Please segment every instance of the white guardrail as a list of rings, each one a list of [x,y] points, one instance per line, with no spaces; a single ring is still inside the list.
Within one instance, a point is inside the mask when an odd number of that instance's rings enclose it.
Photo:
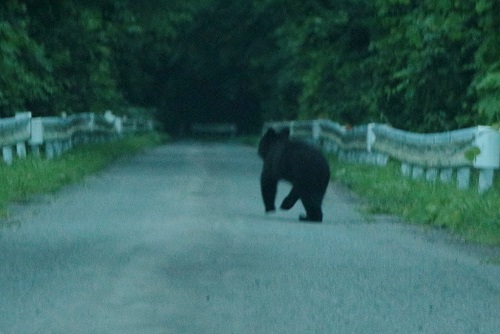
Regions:
[[[41,149],[44,149],[45,156],[49,159],[60,155],[76,145],[96,142],[100,142],[128,134],[153,130],[153,121],[129,120],[125,118],[118,117],[108,111],[101,115],[97,115],[93,113],[80,113],[69,116],[55,117],[32,117],[31,112],[18,112],[15,117],[0,119],[0,144],[3,161],[8,165],[12,164],[15,152],[18,157],[22,158],[26,157],[28,150],[28,145],[31,153],[37,156],[41,156]]]
[[[404,175],[417,179],[421,178],[430,181],[440,180],[444,182],[451,182],[456,169],[457,186],[460,190],[469,188],[472,167],[479,170],[478,190],[481,194],[493,186],[494,172],[500,168],[500,132],[491,127],[485,126],[479,126],[455,131],[432,134],[420,134],[407,132],[393,128],[384,124],[371,124],[347,128],[329,120],[315,120],[309,121],[274,122],[264,124],[264,131],[271,127],[276,129],[289,128],[292,137],[300,137],[322,146],[324,150],[338,155],[340,159],[349,161],[382,165],[386,165],[390,158],[401,162],[401,170]]]

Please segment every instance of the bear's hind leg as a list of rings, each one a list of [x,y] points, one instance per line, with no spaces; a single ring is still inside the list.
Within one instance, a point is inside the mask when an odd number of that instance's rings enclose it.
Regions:
[[[302,200],[304,207],[306,211],[306,216],[302,215],[298,218],[302,221],[318,222],[322,222],[323,216],[322,210],[321,207],[321,200],[314,200],[314,198],[309,198],[305,199],[303,198]]]
[[[321,223],[322,222],[322,218],[323,216],[321,210],[319,210],[319,211],[313,214],[309,213],[305,215],[300,215],[299,218],[300,221],[313,222]]]
[[[284,210],[288,210],[292,208],[298,200],[299,199],[299,195],[297,189],[294,187],[292,187],[291,191],[283,201],[280,207],[280,208]]]

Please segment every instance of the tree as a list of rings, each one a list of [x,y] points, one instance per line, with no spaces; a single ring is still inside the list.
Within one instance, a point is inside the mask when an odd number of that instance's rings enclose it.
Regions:
[[[376,4],[378,12],[377,21],[382,28],[376,41],[373,46],[375,53],[373,60],[376,82],[373,93],[376,97],[377,109],[385,120],[400,128],[424,131],[440,131],[469,125],[474,122],[474,116],[470,112],[474,101],[472,96],[467,95],[467,90],[474,74],[474,53],[478,46],[479,34],[475,17],[473,1],[463,1],[459,2],[448,0],[442,1],[428,0],[419,2],[378,0]]]
[[[28,109],[39,115],[57,114],[61,112],[101,111],[110,108],[119,113],[126,113],[130,110],[157,110],[156,115],[170,132],[188,130],[192,122],[236,122],[243,131],[258,131],[263,120],[305,119],[325,117],[344,123],[383,122],[411,131],[439,131],[478,124],[500,123],[500,31],[499,2],[495,0],[374,0],[306,0],[299,2],[291,0],[154,0],[143,2],[123,0],[7,0],[0,3],[0,112],[2,116],[11,115],[15,110]]]
[[[475,108],[479,115],[479,119],[486,124],[500,124],[500,22],[500,18],[498,14],[500,11],[500,2],[493,0],[482,0],[476,2],[475,10],[478,17],[478,23],[480,31],[481,41],[479,46],[475,55],[475,65],[476,71],[474,79],[470,86],[471,94],[477,94],[478,98]]]
[[[51,97],[51,101],[46,105],[34,104],[32,109],[36,112],[45,107],[47,113],[57,113],[62,111],[77,112],[100,111],[123,103],[120,93],[117,88],[115,65],[111,48],[112,40],[112,27],[106,21],[102,8],[93,6],[89,3],[77,1],[27,0],[26,5],[30,14],[30,34],[43,45],[52,64],[52,75],[57,86]]]
[[[16,111],[29,109],[35,103],[47,103],[52,93],[55,89],[55,84],[51,75],[52,65],[46,54],[44,47],[29,36],[28,27],[29,20],[25,5],[16,1],[6,1],[0,4],[0,50],[1,54],[0,61],[0,116],[10,116]]]

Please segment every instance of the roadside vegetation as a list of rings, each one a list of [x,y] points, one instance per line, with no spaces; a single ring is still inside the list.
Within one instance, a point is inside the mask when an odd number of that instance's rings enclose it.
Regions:
[[[362,196],[365,201],[366,212],[370,214],[388,214],[400,216],[411,223],[446,229],[456,236],[466,241],[484,245],[500,246],[500,178],[497,174],[493,189],[484,194],[478,194],[476,185],[471,185],[470,190],[458,190],[455,183],[445,184],[439,182],[431,183],[421,180],[413,180],[402,176],[399,164],[391,163],[386,167],[379,167],[367,165],[345,163],[332,158],[332,175],[335,180],[346,185],[355,192]],[[477,182],[477,175],[473,175],[473,182]]]
[[[80,181],[87,175],[94,173],[102,169],[118,158],[135,153],[145,148],[159,144],[164,138],[157,134],[146,134],[126,138],[111,142],[82,146],[63,154],[60,158],[51,160],[29,156],[25,159],[16,159],[11,167],[0,162],[0,217],[8,215],[8,204],[12,202],[21,202],[28,201],[34,195],[53,192],[68,184]]]
[[[49,1],[45,0],[11,0],[0,2],[0,117],[9,117],[19,110],[31,110],[34,117],[85,112],[101,112],[111,107],[115,114],[133,116],[141,107],[149,110],[171,135],[184,135],[193,123],[227,122],[237,124],[240,131],[247,134],[260,130],[263,121],[327,118],[342,124],[387,123],[397,128],[414,132],[438,132],[478,125],[492,125],[500,122],[500,26],[498,22],[500,2],[496,0],[421,0],[359,0],[329,1],[255,0],[245,1],[223,0],[84,0]]]

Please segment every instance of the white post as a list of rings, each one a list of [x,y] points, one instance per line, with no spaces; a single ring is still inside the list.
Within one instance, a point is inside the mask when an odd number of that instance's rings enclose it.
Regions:
[[[437,178],[438,174],[438,169],[436,168],[428,168],[426,172],[426,180],[430,182],[434,182]]]
[[[413,168],[412,177],[414,179],[419,179],[423,177],[424,173],[424,169],[422,167],[418,166],[414,166]]]
[[[494,177],[494,170],[492,169],[481,169],[479,175],[479,180],[478,189],[479,193],[482,193],[489,189],[492,186]]]
[[[389,159],[389,156],[385,154],[379,153],[378,152],[376,159],[376,164],[380,166],[386,166]]]
[[[89,131],[92,132],[94,131],[95,123],[95,115],[94,113],[90,113],[90,117],[88,125]]]
[[[47,159],[53,159],[55,155],[55,149],[54,145],[52,141],[45,143],[45,154]]]
[[[13,151],[11,146],[3,146],[2,149],[2,154],[4,162],[8,165],[11,165],[13,161]]]
[[[372,147],[376,140],[376,137],[373,129],[375,125],[375,123],[369,123],[367,127],[367,133],[366,140],[367,148],[367,152],[371,153],[372,151]]]
[[[57,157],[60,157],[62,155],[63,151],[63,142],[61,140],[57,140],[53,142],[55,153]]]
[[[457,178],[458,188],[461,189],[468,189],[470,181],[470,168],[468,167],[462,167],[457,169]]]
[[[321,129],[320,124],[318,120],[314,120],[312,126],[312,131],[313,141],[314,143],[318,143],[320,139],[321,133]]]
[[[448,183],[450,183],[452,180],[452,176],[453,172],[452,168],[445,168],[441,170],[440,174],[440,178],[441,182]]]
[[[114,120],[114,126],[116,134],[120,137],[123,135],[123,131],[122,118],[118,117]]]
[[[43,143],[43,127],[42,118],[38,117],[36,118],[32,118],[31,121],[31,136],[29,142],[30,146],[32,147],[32,151],[35,156],[40,156],[40,147]]]
[[[16,144],[16,153],[19,158],[25,158],[27,154],[26,150],[26,146],[25,142],[19,142],[17,143]],[[31,120],[32,116],[31,112],[26,111],[24,112],[16,112],[15,114],[15,118],[18,119],[24,119],[29,118],[27,119]],[[25,129],[29,134],[31,130],[30,122],[31,121],[28,121],[26,126],[27,128]]]
[[[401,167],[401,171],[404,176],[410,176],[412,172],[412,166],[410,164],[406,163],[402,163]]]
[[[294,135],[295,130],[294,123],[296,122],[292,121],[289,124],[289,129],[290,129],[289,133],[290,137],[293,137]]]
[[[17,157],[22,158],[26,158],[27,155],[26,146],[24,142],[19,142],[17,143],[16,144],[16,151]]]
[[[487,126],[478,126],[477,129],[474,145],[480,150],[480,154],[475,157],[473,164],[474,167],[480,169],[478,192],[482,193],[489,189],[493,185],[494,169],[498,169],[500,166],[500,132]]]

